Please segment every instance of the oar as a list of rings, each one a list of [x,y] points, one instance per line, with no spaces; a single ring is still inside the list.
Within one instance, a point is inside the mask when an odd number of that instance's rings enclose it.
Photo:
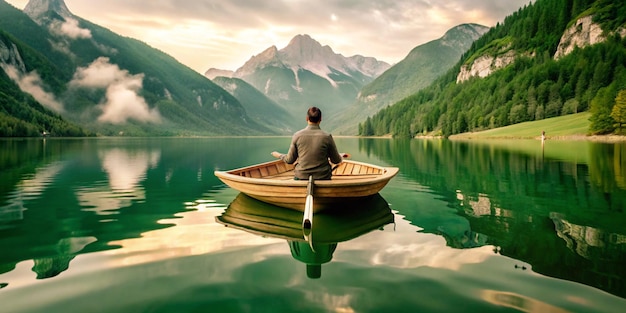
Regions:
[[[313,176],[309,176],[309,181],[307,187],[307,193],[305,201],[305,208],[303,218],[302,226],[304,230],[308,230],[312,229],[313,219],[313,187],[314,183]]]
[[[313,187],[314,183],[313,176],[309,176],[309,181],[307,187],[307,195],[305,201],[305,208],[302,225],[303,229],[303,234],[305,241],[307,241],[313,252],[316,253],[313,244],[312,232],[313,216]]]

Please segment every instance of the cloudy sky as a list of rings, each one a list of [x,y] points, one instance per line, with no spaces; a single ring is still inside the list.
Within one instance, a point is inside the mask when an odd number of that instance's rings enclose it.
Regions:
[[[141,40],[171,55],[194,70],[203,73],[210,68],[234,70],[241,66],[251,57],[274,45],[280,49],[285,47],[296,34],[308,34],[323,45],[329,45],[335,52],[348,56],[359,54],[392,63],[402,60],[412,48],[440,37],[449,29],[462,23],[476,23],[491,27],[531,0],[303,0],[90,0],[64,0],[68,7],[74,14],[122,35]],[[18,8],[23,10],[29,0],[6,0]]]

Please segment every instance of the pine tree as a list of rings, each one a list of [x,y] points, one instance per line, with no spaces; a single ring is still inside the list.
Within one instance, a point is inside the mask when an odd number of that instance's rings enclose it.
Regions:
[[[374,131],[372,125],[372,121],[370,117],[368,117],[366,121],[363,124],[361,131],[361,135],[366,136],[370,136],[374,135]]]
[[[618,125],[619,133],[621,133],[623,123],[626,124],[626,89],[622,89],[618,94],[615,100],[615,103],[612,110],[610,115],[615,121]]]
[[[591,102],[591,106],[590,110],[591,114],[590,121],[590,131],[594,134],[607,134],[613,132],[615,129],[613,120],[611,117],[612,96],[613,94],[610,86],[609,87],[601,88]]]

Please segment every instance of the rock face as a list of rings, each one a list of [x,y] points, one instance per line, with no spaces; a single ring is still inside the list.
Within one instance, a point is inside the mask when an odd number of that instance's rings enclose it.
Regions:
[[[16,45],[11,42],[4,42],[0,37],[0,66],[5,66],[7,65],[12,66],[19,70],[22,73],[26,72],[26,68],[21,56]]]
[[[41,24],[46,20],[47,16],[51,12],[53,12],[64,18],[69,18],[73,17],[73,15],[65,4],[64,0],[30,0],[26,6],[23,11],[35,21],[40,24]]]
[[[486,77],[493,72],[510,64],[516,60],[516,54],[515,50],[510,50],[499,56],[484,55],[479,57],[470,65],[463,65],[457,77],[457,83],[463,82],[473,77]]]
[[[606,36],[600,25],[593,22],[593,16],[586,16],[577,20],[576,23],[565,31],[562,36],[554,56],[555,61],[565,56],[572,52],[576,47],[581,48],[600,43],[606,40]],[[496,54],[499,56],[486,55],[478,56],[472,64],[462,66],[457,78],[457,83],[463,82],[472,77],[486,77],[495,71],[508,65],[515,61],[518,52],[511,50],[504,53],[508,47],[506,47]],[[621,35],[622,37],[626,35],[626,28],[622,27],[614,31]]]
[[[556,52],[553,58],[558,59],[571,53],[576,47],[580,48],[602,42],[606,39],[600,26],[600,25],[593,23],[592,16],[587,16],[579,19],[575,24],[565,31],[560,41]]]

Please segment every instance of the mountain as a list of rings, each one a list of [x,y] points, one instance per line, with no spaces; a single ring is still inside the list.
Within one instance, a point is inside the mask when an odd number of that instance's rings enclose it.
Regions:
[[[323,46],[308,35],[296,35],[283,50],[273,46],[254,56],[241,67],[234,72],[233,77],[242,79],[279,104],[295,118],[301,118],[308,107],[317,106],[330,115],[343,109],[352,103],[361,88],[389,68],[389,64],[379,61],[374,58],[357,55],[348,58],[336,53],[328,46]]]
[[[30,0],[27,4],[23,11],[29,16],[39,23],[46,21],[50,21],[56,18],[60,17],[65,19],[74,17],[64,2],[65,1],[43,0]]]
[[[427,134],[447,136],[468,131],[477,131],[568,114],[587,111],[591,112],[589,132],[593,134],[614,133],[619,122],[612,115],[618,93],[626,88],[626,2],[606,0],[538,0],[516,11],[476,41],[455,66],[426,88],[382,110],[360,125],[360,133],[366,135],[391,135],[405,137]]]
[[[38,84],[40,77],[33,75],[25,75],[20,77],[19,73],[26,72],[25,60],[31,64],[38,64],[42,71],[50,73],[55,67],[35,51],[17,40],[7,33],[0,29],[0,137],[33,137],[45,135],[73,137],[91,135],[88,131],[73,123],[66,120],[53,110],[44,106],[29,94],[20,89],[28,89],[39,97],[45,95],[46,91]],[[53,107],[55,106],[53,99],[42,97],[42,101]],[[2,5],[0,2],[0,11]]]
[[[273,134],[271,130],[251,120],[242,105],[234,97],[202,75],[183,65],[170,56],[137,40],[121,36],[72,14],[63,0],[30,0],[23,12],[0,0],[0,29],[25,48],[16,50],[25,65],[21,68],[5,64],[3,71],[5,75],[9,72],[13,73],[11,79],[24,92],[31,95],[45,107],[69,121],[102,135],[232,135]],[[38,94],[20,84],[27,77],[36,77],[38,85],[43,92]]]
[[[458,62],[461,56],[471,47],[472,43],[488,31],[488,27],[476,24],[463,24],[450,29],[440,38],[415,47],[404,59],[393,66],[361,89],[354,105],[327,122],[338,133],[357,134],[357,124],[387,106],[397,102],[429,85],[437,78],[442,75]]]
[[[232,78],[234,74],[234,71],[228,70],[223,70],[214,68],[210,68],[210,69],[206,71],[204,75],[208,78],[212,80],[217,77],[223,77]]]
[[[298,120],[293,118],[290,113],[274,101],[246,82],[238,78],[227,77],[223,76],[219,76],[212,79],[212,81],[220,86],[231,94],[240,102],[247,112],[249,117],[258,123],[280,134],[286,135],[290,135],[297,129],[301,128],[304,123],[304,117]]]

